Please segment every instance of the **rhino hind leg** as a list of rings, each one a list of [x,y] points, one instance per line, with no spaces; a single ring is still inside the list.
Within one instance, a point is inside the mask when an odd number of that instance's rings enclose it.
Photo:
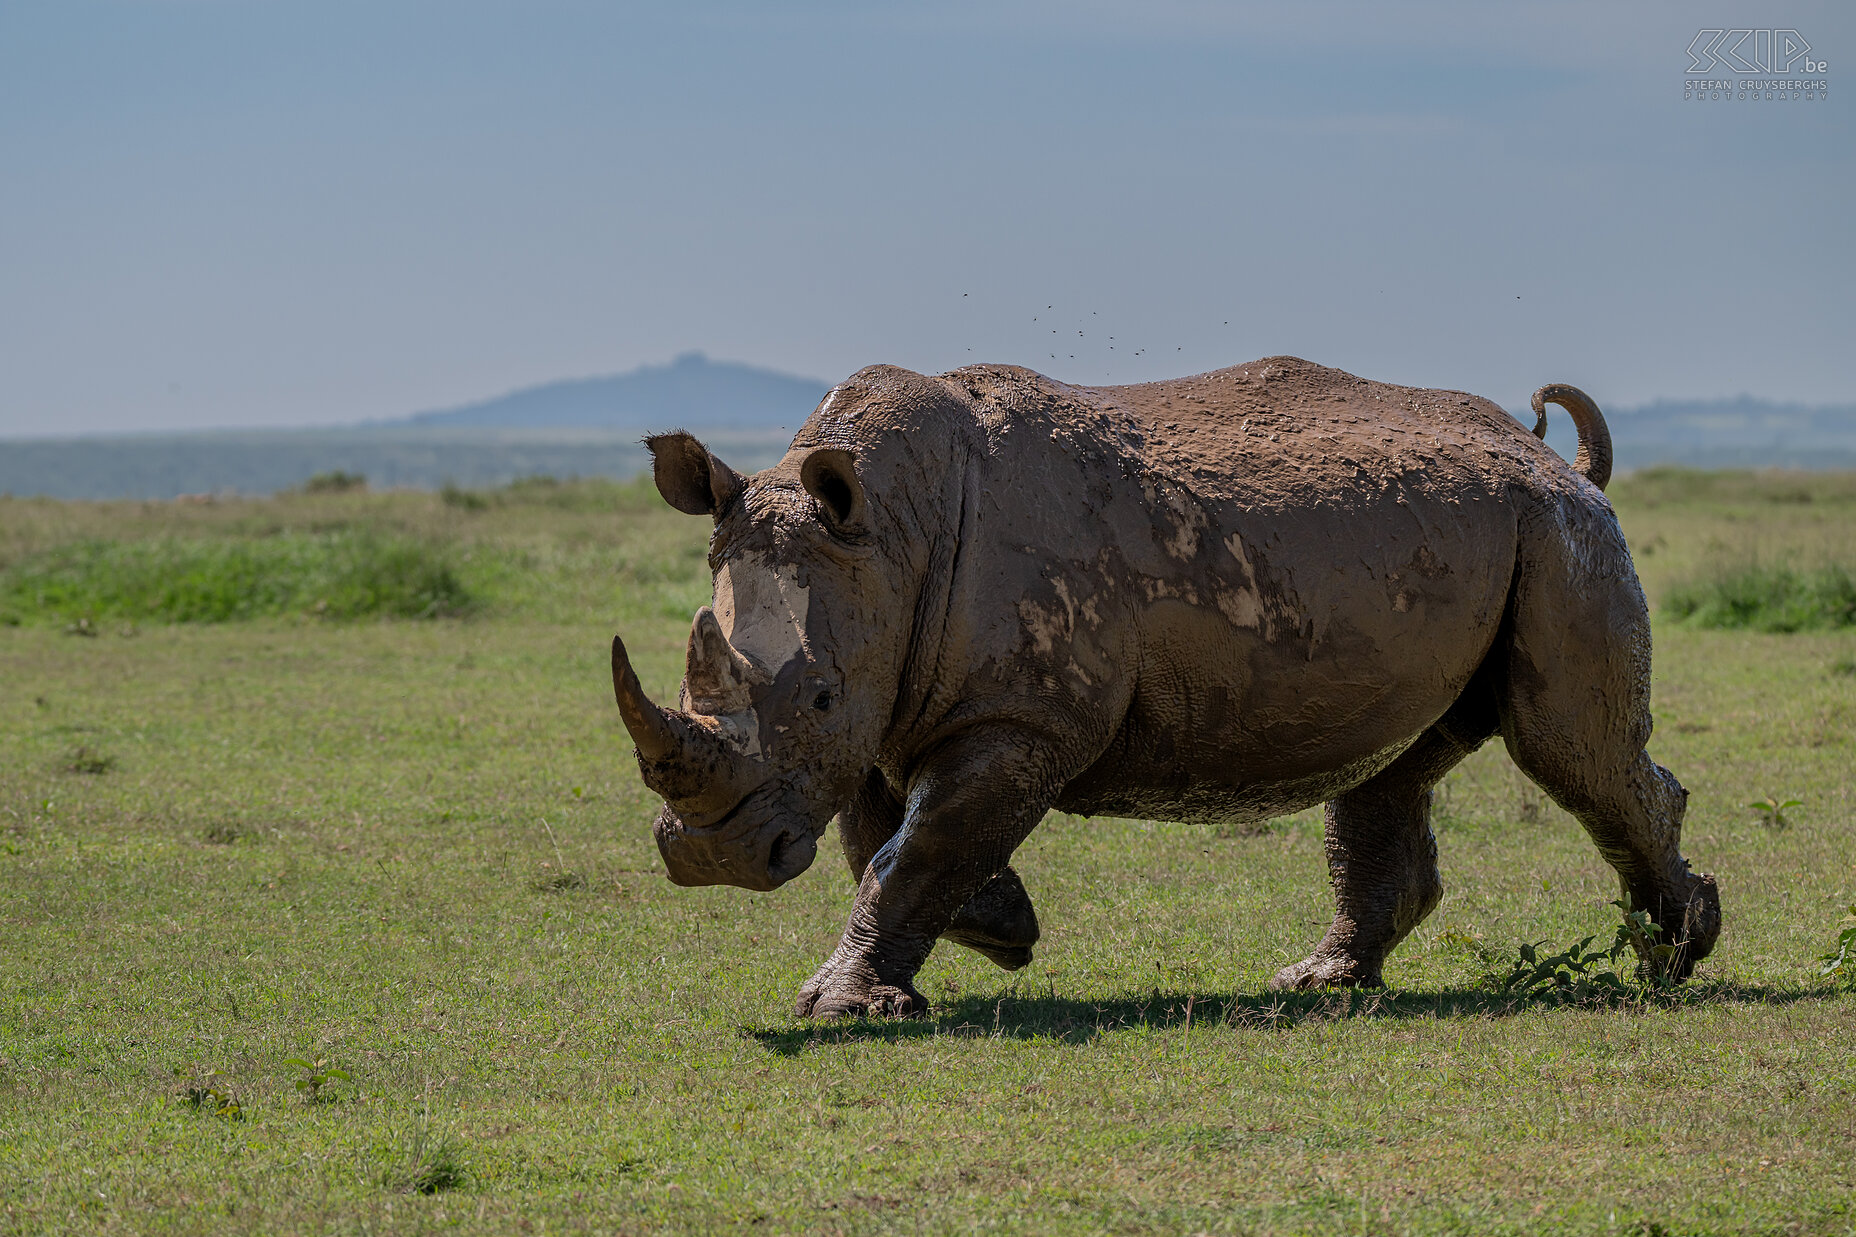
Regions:
[[[1579,819],[1619,878],[1621,890],[1631,912],[1647,911],[1656,929],[1655,938],[1635,941],[1645,965],[1656,968],[1666,980],[1687,980],[1695,965],[1712,952],[1721,928],[1721,906],[1714,876],[1692,872],[1678,845],[1689,793],[1672,774],[1640,749],[1627,760],[1594,770],[1549,769],[1534,779],[1562,806]],[[1526,764],[1518,753],[1515,760],[1527,771],[1540,767],[1529,755]]]
[[[1616,874],[1631,911],[1647,911],[1657,930],[1654,940],[1639,941],[1646,964],[1656,966],[1667,979],[1683,980],[1714,947],[1721,927],[1721,907],[1714,877],[1693,872],[1679,849],[1688,791],[1644,750],[1650,737],[1650,635],[1647,607],[1633,577],[1610,588],[1590,587],[1578,562],[1554,555],[1534,569],[1534,577],[1554,584],[1571,577],[1554,595],[1541,588],[1518,596],[1500,728],[1514,763],[1584,827]]]
[[[1031,898],[1018,874],[1008,866],[995,876],[959,910],[941,938],[974,950],[1005,970],[1019,970],[1033,961],[1033,949],[1041,933]],[[873,770],[849,807],[839,817],[839,833],[847,865],[854,880],[860,881],[871,858],[900,828],[905,810],[902,799],[895,794],[880,771]]]
[[[1335,919],[1312,955],[1278,972],[1269,985],[1277,990],[1338,986],[1381,987],[1383,959],[1435,908],[1443,893],[1430,817],[1433,787],[1456,764],[1495,732],[1492,703],[1466,695],[1465,701],[1423,735],[1388,768],[1326,805],[1326,849],[1336,906]]]

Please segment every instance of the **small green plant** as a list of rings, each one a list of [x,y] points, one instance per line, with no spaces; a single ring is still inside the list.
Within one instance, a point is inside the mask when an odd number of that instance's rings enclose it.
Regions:
[[[198,1078],[188,1081],[179,1093],[178,1100],[184,1107],[230,1121],[239,1121],[244,1119],[241,1102],[216,1080],[225,1076],[225,1072],[214,1068]],[[176,1067],[175,1074],[183,1073]]]
[[[104,774],[114,768],[116,762],[115,758],[89,745],[85,744],[73,748],[66,758],[65,767],[68,772],[92,776]]]
[[[300,1069],[303,1073],[294,1082],[296,1089],[309,1103],[315,1103],[323,1097],[323,1089],[335,1080],[351,1081],[351,1076],[346,1070],[330,1065],[322,1057],[312,1061],[304,1058],[289,1058],[282,1064]]]
[[[1820,974],[1856,990],[1856,904],[1852,904],[1842,922],[1845,925],[1837,938],[1834,950],[1821,958]]]
[[[1620,900],[1611,902],[1623,915],[1623,921],[1616,932],[1610,952],[1614,957],[1621,957],[1626,949],[1634,951],[1641,961],[1636,975],[1659,989],[1673,984],[1673,973],[1685,942],[1657,943],[1658,930],[1646,910],[1630,911],[1627,903]]]
[[[1629,991],[1633,981],[1617,971],[1618,963],[1632,953],[1641,960],[1633,975],[1638,982],[1659,988],[1669,986],[1681,949],[1680,944],[1657,943],[1658,930],[1646,910],[1631,911],[1625,902],[1613,901],[1623,917],[1608,948],[1596,950],[1591,947],[1597,937],[1593,934],[1556,953],[1542,953],[1545,941],[1521,945],[1506,974],[1490,973],[1494,985],[1502,994],[1529,998],[1559,996],[1575,1000]],[[1475,939],[1458,934],[1465,942]]]
[[[1521,945],[1507,975],[1496,978],[1496,986],[1503,994],[1528,998],[1558,994],[1578,1000],[1602,992],[1620,991],[1626,986],[1624,979],[1615,972],[1615,965],[1627,943],[1622,948],[1615,942],[1608,950],[1594,950],[1590,947],[1597,936],[1588,936],[1564,950],[1549,954],[1540,952],[1546,941]]]
[[[1750,802],[1747,806],[1762,814],[1762,822],[1765,827],[1774,830],[1782,830],[1789,827],[1789,823],[1784,814],[1788,809],[1803,806],[1803,800],[1796,798],[1791,798],[1781,801],[1775,796],[1769,796]]]
[[[1844,677],[1856,677],[1856,657],[1844,656],[1831,663],[1829,671],[1833,676]]]

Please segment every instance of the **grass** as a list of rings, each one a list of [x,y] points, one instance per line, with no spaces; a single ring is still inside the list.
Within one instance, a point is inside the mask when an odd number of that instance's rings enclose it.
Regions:
[[[462,581],[455,557],[445,546],[407,538],[346,530],[326,533],[288,533],[256,540],[159,539],[136,541],[83,541],[39,553],[0,572],[0,611],[21,620],[50,619],[94,624],[98,620],[212,623],[300,613],[335,619],[373,617],[426,618],[463,615],[478,604]]]
[[[1691,788],[1687,851],[1720,879],[1727,919],[1719,950],[1683,990],[1500,991],[1521,944],[1612,940],[1616,883],[1580,830],[1491,748],[1464,763],[1438,797],[1445,902],[1388,963],[1388,993],[1272,995],[1264,982],[1318,939],[1329,914],[1318,812],[1254,833],[1053,815],[1018,855],[1047,931],[1034,966],[1011,977],[961,949],[939,948],[919,981],[937,1004],[925,1022],[807,1025],[789,1016],[793,992],[836,942],[852,889],[829,844],[812,872],[772,895],[670,886],[648,835],[653,802],[639,784],[605,681],[606,639],[622,627],[651,692],[673,690],[689,614],[705,596],[702,522],[663,510],[646,486],[485,492],[481,507],[448,506],[439,496],[358,491],[195,505],[0,503],[0,567],[84,540],[230,542],[358,529],[448,545],[483,606],[468,619],[330,624],[296,612],[221,625],[146,622],[73,640],[51,619],[0,632],[0,1232],[772,1232],[1849,1233],[1856,1229],[1856,991],[1821,972],[1856,894],[1849,829],[1856,803],[1856,632],[1712,631],[1658,619],[1655,753]],[[1758,478],[1691,484],[1626,478],[1613,488],[1623,517],[1653,596],[1709,558],[1757,549],[1806,557],[1851,535],[1851,508],[1824,479],[1811,502],[1767,500]],[[1773,795],[1804,800],[1775,831],[1746,804]],[[348,1074],[303,1102],[304,1061]],[[108,758],[100,772],[74,771],[80,748]]]
[[[468,1178],[468,1150],[452,1129],[432,1129],[429,1109],[421,1109],[411,1120],[401,1137],[384,1148],[383,1165],[377,1179],[378,1184],[391,1191],[428,1195],[463,1187]]]
[[[1698,627],[1783,632],[1856,627],[1856,579],[1840,564],[1809,570],[1752,563],[1718,570],[1678,584],[1666,594],[1665,607],[1672,617]]]
[[[273,617],[300,622],[334,619],[459,617],[551,623],[581,621],[597,606],[617,621],[682,624],[707,597],[703,540],[685,517],[666,508],[648,480],[630,483],[533,478],[487,490],[369,492],[359,487],[289,491],[267,499],[233,498],[175,502],[79,503],[0,497],[0,627],[54,625],[85,635],[120,634],[138,623],[219,622]]]
[[[1856,625],[1856,584],[1850,559],[1850,530],[1856,526],[1856,473],[1705,472],[1663,468],[1643,470],[1620,478],[1609,487],[1612,498],[1626,521],[1640,575],[1665,618],[1698,628],[1784,632],[1847,629]]]

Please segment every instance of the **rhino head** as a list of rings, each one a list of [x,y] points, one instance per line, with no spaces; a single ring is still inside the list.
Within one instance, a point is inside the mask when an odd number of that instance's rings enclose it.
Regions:
[[[646,697],[618,637],[611,648],[615,695],[646,785],[666,800],[653,829],[671,881],[684,885],[731,884],[765,892],[805,871],[815,857],[817,838],[872,768],[896,698],[898,663],[913,598],[903,594],[895,557],[882,551],[877,514],[867,501],[855,451],[839,446],[794,447],[778,466],[748,478],[737,474],[691,435],[682,432],[649,438],[657,487],[671,507],[716,521],[708,558],[714,579],[713,603],[698,610],[689,637],[678,707],[662,708]]]

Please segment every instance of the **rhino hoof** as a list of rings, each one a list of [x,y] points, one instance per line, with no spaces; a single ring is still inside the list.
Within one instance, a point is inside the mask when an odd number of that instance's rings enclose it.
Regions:
[[[1280,971],[1271,979],[1269,986],[1272,990],[1304,990],[1335,987],[1383,987],[1383,981],[1378,970],[1348,957],[1316,954]]]
[[[1034,953],[1032,945],[1004,943],[981,936],[950,931],[944,934],[944,939],[973,950],[985,957],[1001,968],[1010,971],[1022,969],[1033,960]]]
[[[1019,876],[1008,866],[996,876],[957,913],[942,938],[978,952],[1003,969],[1010,971],[1021,969],[1033,960],[1033,947],[1039,938],[1040,930],[1034,908]]]
[[[890,1018],[916,1018],[926,1016],[928,1001],[911,986],[900,987],[880,984],[860,992],[825,989],[817,991],[803,990],[796,1005],[797,1016],[817,1019],[859,1017]]]

